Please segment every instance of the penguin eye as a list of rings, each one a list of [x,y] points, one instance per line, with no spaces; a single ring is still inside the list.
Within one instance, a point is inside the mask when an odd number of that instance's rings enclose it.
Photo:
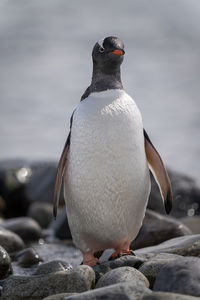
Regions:
[[[102,47],[99,47],[99,52],[102,53],[106,50]]]

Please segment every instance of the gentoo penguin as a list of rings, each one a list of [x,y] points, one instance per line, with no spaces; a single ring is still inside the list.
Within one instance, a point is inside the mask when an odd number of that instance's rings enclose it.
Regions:
[[[123,43],[119,38],[111,36],[100,40],[95,44],[92,54],[93,64],[93,71],[91,84],[84,93],[79,104],[73,113],[71,118],[70,131],[59,162],[55,189],[54,210],[54,216],[56,216],[61,184],[64,178],[64,194],[69,224],[74,244],[83,252],[83,264],[92,266],[100,262],[93,256],[95,252],[111,248],[115,250],[112,255],[113,259],[119,256],[131,253],[129,245],[136,237],[142,224],[150,191],[150,180],[149,169],[151,170],[158,184],[167,214],[171,211],[172,199],[172,192],[169,178],[161,158],[143,128],[141,114],[135,102],[123,89],[120,73],[120,68],[125,52]]]

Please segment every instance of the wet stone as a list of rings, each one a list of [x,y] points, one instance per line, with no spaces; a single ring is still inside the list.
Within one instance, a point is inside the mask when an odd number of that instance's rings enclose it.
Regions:
[[[11,231],[12,231],[17,234],[22,238],[25,243],[37,240],[41,237],[41,228],[37,222],[31,218],[27,217],[18,217],[20,218],[15,218],[9,219],[1,223],[1,228],[2,227]]]
[[[34,275],[38,275],[45,274],[54,273],[59,271],[72,270],[73,267],[68,263],[64,261],[59,260],[55,260],[50,262],[40,264],[36,270],[34,274]]]
[[[0,245],[9,253],[10,253],[21,250],[25,247],[24,243],[20,237],[12,231],[8,230],[5,229],[0,226]]]
[[[0,246],[0,280],[5,278],[9,276],[13,272],[11,264],[11,260],[9,255],[5,249],[4,248]]]
[[[39,263],[43,261],[43,260],[33,248],[27,248],[17,253],[14,258],[17,261],[18,265],[24,268],[28,268]]]

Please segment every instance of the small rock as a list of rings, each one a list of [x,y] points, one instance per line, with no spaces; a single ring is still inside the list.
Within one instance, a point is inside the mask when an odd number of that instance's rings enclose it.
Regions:
[[[68,270],[47,274],[46,275],[20,276],[11,275],[10,277],[5,280],[0,280],[0,286],[2,286],[1,296],[1,300],[14,300],[18,299],[41,300],[46,297],[54,294],[63,293],[80,293],[88,290],[92,288],[94,284],[95,278],[95,274],[91,267],[87,266],[80,266],[73,270]]]
[[[143,300],[198,300],[199,298],[191,296],[184,295],[175,293],[170,293],[158,292],[154,292],[150,295],[146,295],[140,299]]]
[[[200,296],[200,258],[194,257],[183,257],[173,261],[169,262],[162,268],[158,274],[155,282],[153,288],[154,291],[172,292],[177,293],[195,296]]]
[[[55,234],[56,237],[60,239],[72,239],[71,233],[68,222],[66,212],[66,207],[62,207],[64,208],[59,213],[56,218],[56,220],[53,220],[51,224],[50,223],[50,228],[52,228],[54,230]]]
[[[0,226],[4,228],[14,232],[20,236],[24,241],[24,242],[28,242],[32,241],[37,240],[41,237],[41,228],[37,222],[31,218],[27,217],[21,217],[17,218],[14,218],[6,220],[0,224]]]
[[[163,253],[155,255],[147,261],[142,264],[139,268],[139,271],[149,280],[150,284],[150,288],[152,288],[156,278],[158,274],[162,267],[170,261],[175,261],[180,258],[181,258],[181,256],[173,254]]]
[[[31,204],[29,208],[28,213],[27,215],[37,221],[38,224],[43,228],[47,228],[50,223],[53,219],[53,205],[49,203],[48,203],[35,202]]]
[[[9,276],[11,273],[12,275],[13,269],[12,271],[11,261],[10,257],[7,252],[4,248],[0,246],[0,280],[5,278]]]
[[[18,235],[11,231],[5,229],[1,227],[0,228],[0,245],[9,253],[21,250],[25,247],[24,243],[20,237]]]
[[[185,225],[178,221],[173,218],[162,215],[151,210],[147,209],[143,223],[138,235],[135,240],[131,243],[131,248],[132,250],[139,249],[145,247],[156,245],[172,238],[191,234],[191,231]]]
[[[75,295],[78,293],[59,293],[61,294],[57,294],[49,296],[45,298],[42,299],[44,300],[65,300],[63,299],[73,295]]]
[[[146,277],[140,272],[134,268],[130,267],[126,266],[128,267],[122,267],[114,269],[108,272],[101,277],[98,282],[96,286],[96,288],[99,288],[114,284],[122,282],[133,281],[138,282],[146,287],[149,287],[149,283]]]
[[[180,221],[184,224],[190,229],[193,234],[200,234],[200,215],[196,216],[187,217],[180,219]]]
[[[147,295],[152,293],[151,291],[138,281],[126,281],[128,282],[123,282],[96,289],[86,292],[65,298],[62,300],[96,300],[94,299],[103,300],[107,299],[112,300],[133,300],[131,299],[137,300],[141,299],[143,295]]]
[[[14,259],[17,260],[18,264],[19,265],[24,268],[28,268],[39,263],[40,262],[44,261],[43,260],[36,252],[33,248],[27,248],[19,252],[15,255]]]
[[[60,271],[71,270],[73,267],[68,263],[64,261],[59,260],[55,260],[53,261],[41,264],[38,267],[34,274],[34,275],[38,275],[45,274],[54,273]]]
[[[169,253],[176,254],[184,256],[198,256],[200,252],[200,234],[196,235],[191,235],[180,237],[174,238],[164,242],[156,246],[148,247],[136,250],[135,253],[137,255],[152,253]]]

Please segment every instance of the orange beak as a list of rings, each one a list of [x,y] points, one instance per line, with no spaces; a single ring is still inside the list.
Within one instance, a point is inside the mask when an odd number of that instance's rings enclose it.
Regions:
[[[125,52],[122,50],[117,49],[113,51],[110,52],[112,53],[120,56],[124,55]]]

